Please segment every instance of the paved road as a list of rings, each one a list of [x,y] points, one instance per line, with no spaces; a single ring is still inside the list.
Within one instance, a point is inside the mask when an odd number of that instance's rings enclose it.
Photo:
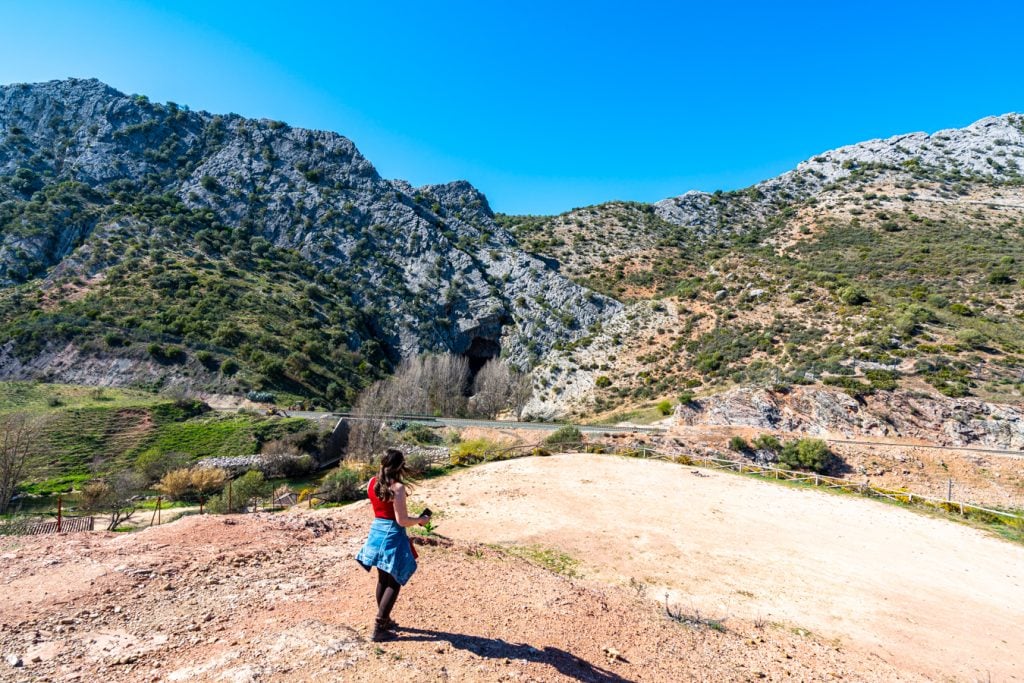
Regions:
[[[567,425],[556,423],[498,421],[420,416],[387,416],[392,420],[400,420],[428,425],[440,425],[459,428],[472,427],[506,429],[517,429],[543,431],[553,431]],[[964,446],[960,447],[950,446],[884,442],[880,441],[824,438],[828,443],[858,445],[863,446],[870,445],[888,447],[907,448],[911,447],[954,452],[974,452],[1024,460],[1024,453],[1017,451]],[[574,425],[583,433],[617,433],[664,434],[666,430],[660,427],[650,427],[642,426],[630,427],[603,425]],[[288,416],[317,420],[327,418],[339,419],[343,417],[358,419],[346,413],[313,412],[305,411],[289,411]]]
[[[435,425],[463,428],[468,427],[518,429],[544,431],[553,431],[566,426],[576,426],[582,433],[630,433],[661,434],[665,432],[665,428],[640,426],[632,427],[601,425],[571,425],[555,423],[500,421],[419,416],[386,416],[390,420],[401,420],[418,424]],[[343,417],[354,419],[361,419],[346,413],[336,413],[301,411],[288,411],[289,416],[318,420],[330,417],[336,419]]]

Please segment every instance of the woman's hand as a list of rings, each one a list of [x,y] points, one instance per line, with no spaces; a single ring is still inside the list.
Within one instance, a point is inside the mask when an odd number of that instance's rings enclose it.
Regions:
[[[426,515],[420,515],[418,518],[418,525],[423,526],[430,522],[432,516]]]

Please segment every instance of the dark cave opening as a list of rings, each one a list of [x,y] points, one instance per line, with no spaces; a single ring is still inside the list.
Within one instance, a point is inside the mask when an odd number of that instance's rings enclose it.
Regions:
[[[462,355],[466,357],[468,361],[471,375],[471,379],[474,378],[487,361],[500,356],[501,347],[497,340],[480,337],[474,337],[466,351]]]

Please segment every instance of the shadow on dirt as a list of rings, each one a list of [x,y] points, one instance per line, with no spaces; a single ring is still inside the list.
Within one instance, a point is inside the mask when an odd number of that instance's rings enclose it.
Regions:
[[[566,651],[552,647],[536,648],[530,645],[510,643],[502,640],[426,629],[408,628],[402,627],[397,641],[448,641],[452,647],[469,651],[481,657],[518,659],[550,665],[563,675],[579,681],[599,683],[630,683],[629,679],[624,678],[614,673],[598,667]]]

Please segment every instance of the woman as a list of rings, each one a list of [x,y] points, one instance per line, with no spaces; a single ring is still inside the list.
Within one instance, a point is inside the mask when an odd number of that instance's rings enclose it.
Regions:
[[[397,449],[387,449],[381,460],[378,474],[369,480],[368,493],[375,517],[367,541],[355,558],[367,571],[377,566],[378,574],[376,597],[378,608],[372,640],[376,642],[395,638],[393,631],[398,625],[389,617],[401,588],[416,570],[416,555],[404,527],[426,524],[430,519],[429,514],[412,517],[408,515],[406,500],[406,490],[403,480],[405,473],[405,455]]]

